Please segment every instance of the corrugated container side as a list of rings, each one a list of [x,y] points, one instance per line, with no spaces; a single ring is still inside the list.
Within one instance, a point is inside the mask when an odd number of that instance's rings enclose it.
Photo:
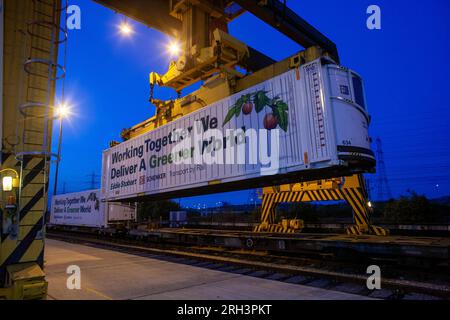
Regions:
[[[322,65],[320,58],[303,66],[298,70],[294,69],[208,106],[142,135],[104,151],[103,156],[103,167],[102,190],[106,199],[115,200],[145,195],[152,195],[187,189],[191,190],[208,186],[212,183],[226,183],[261,177],[265,166],[261,164],[261,148],[266,140],[271,141],[275,129],[261,133],[260,129],[265,129],[267,124],[265,120],[274,111],[267,105],[257,112],[255,102],[251,112],[247,114],[240,110],[230,118],[229,113],[239,100],[248,95],[254,97],[259,93],[264,93],[271,102],[281,101],[287,105],[287,123],[284,128],[278,116],[274,128],[278,130],[279,138],[278,146],[280,153],[278,175],[305,170],[347,165],[338,156],[339,140],[350,140],[353,147],[366,146],[367,124],[361,123],[360,118],[364,112],[356,118],[354,109],[340,107],[341,101],[334,96],[337,83],[341,81],[350,81],[344,77],[340,79],[331,72],[332,65]],[[219,142],[228,129],[242,129],[245,143],[244,153],[241,149],[234,150],[226,146],[226,140],[221,144],[224,160],[228,154],[232,154],[235,160],[240,155],[245,154],[245,163],[230,164],[176,164],[167,160],[173,153],[175,143],[170,143],[172,135],[176,129],[195,130],[196,124],[207,129],[202,135],[202,140],[207,141]],[[257,163],[251,163],[248,151],[255,136],[258,152]],[[194,150],[201,150],[203,146],[194,144]]]

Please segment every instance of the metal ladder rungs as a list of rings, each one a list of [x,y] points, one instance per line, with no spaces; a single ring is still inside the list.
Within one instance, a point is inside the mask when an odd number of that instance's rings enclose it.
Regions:
[[[34,143],[23,143],[24,146],[28,146],[28,147],[32,146],[37,147],[42,147],[42,143],[38,144]]]
[[[23,144],[25,146],[42,146],[42,144],[40,141],[39,143],[33,142],[28,142],[24,141]]]
[[[46,127],[51,124],[51,102],[50,93],[55,90],[57,77],[55,75],[57,68],[56,64],[58,59],[52,52],[53,48],[58,47],[60,32],[59,26],[55,24],[57,18],[68,5],[61,5],[59,0],[33,0],[33,13],[28,22],[28,60],[24,61],[23,65],[27,74],[25,93],[26,99],[24,107],[29,109],[23,109],[21,121],[23,125],[21,130],[23,150],[23,154],[21,165],[24,174],[30,174],[30,177],[37,177],[27,183],[27,188],[20,196],[27,202],[36,197],[36,192],[43,187],[44,195],[48,192],[48,174],[52,155],[47,152],[46,143],[50,137]],[[43,205],[39,204],[30,211],[42,214]],[[33,163],[29,161],[24,159],[34,159]]]
[[[48,80],[48,74],[44,75],[39,74],[35,73],[33,73],[32,76],[34,76],[42,78],[47,78]]]
[[[53,40],[51,38],[47,38],[43,36],[37,35],[32,35],[35,37],[39,39],[44,40],[50,42]]]
[[[25,129],[24,132],[25,134],[29,133],[27,134],[31,134],[38,135],[36,134],[41,134],[44,132],[41,130],[29,129]]]
[[[26,134],[31,134],[38,135],[36,134],[41,134],[44,132],[41,130],[29,129],[25,129],[24,132]]]
[[[30,100],[26,100],[30,103],[43,103],[40,101]]]
[[[28,88],[30,89],[43,91],[47,91],[47,88],[41,88],[33,86],[29,86]]]
[[[42,103],[44,103],[42,101],[38,101],[31,99],[30,99],[25,100],[29,103],[39,103],[37,104]]]
[[[51,51],[47,50],[37,47],[32,46],[31,49],[34,50],[42,52],[48,54],[50,54],[50,52]]]
[[[42,133],[42,130],[30,129],[25,129],[25,132],[38,133]]]
[[[34,10],[34,14],[35,12],[36,14],[45,16],[49,18],[53,18],[53,16],[49,14],[38,10]]]
[[[51,3],[47,2],[43,0],[36,0],[36,4],[37,3],[48,6],[53,7],[55,6],[55,2],[54,1]]]

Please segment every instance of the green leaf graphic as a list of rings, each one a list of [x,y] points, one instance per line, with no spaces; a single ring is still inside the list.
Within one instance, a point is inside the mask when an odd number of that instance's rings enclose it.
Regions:
[[[265,106],[269,104],[270,100],[266,95],[267,92],[262,90],[255,93],[254,98],[255,109],[257,113],[258,113],[263,110]]]
[[[280,128],[286,132],[287,132],[288,124],[288,113],[285,111],[281,111],[279,115],[279,124]]]
[[[285,101],[279,100],[281,101],[277,101],[276,104],[277,108],[283,110],[283,111],[287,111],[288,110],[288,106],[287,103],[283,102]]]
[[[223,122],[223,126],[224,125],[230,121],[233,117],[235,114],[236,113],[235,108],[236,105],[233,105],[228,112]]]
[[[271,106],[273,113],[276,117],[278,120],[278,124],[280,128],[286,132],[287,132],[288,124],[288,115],[287,111],[288,107],[286,103],[280,100],[278,101],[277,101],[273,104]]]
[[[245,102],[245,96],[241,96],[237,101],[235,105],[235,115],[237,118],[240,114],[242,109],[242,107]]]
[[[288,105],[278,96],[273,97],[272,99],[267,96],[267,91],[261,90],[256,92],[243,95],[238,99],[235,104],[231,106],[224,120],[223,125],[227,123],[234,117],[240,116],[242,109],[243,105],[248,102],[253,102],[257,113],[261,112],[265,106],[269,106],[271,108],[274,115],[277,118],[279,127],[286,132],[288,128]]]

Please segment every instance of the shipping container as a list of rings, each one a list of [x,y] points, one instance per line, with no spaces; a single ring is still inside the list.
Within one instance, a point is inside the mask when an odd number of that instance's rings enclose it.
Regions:
[[[179,227],[187,224],[187,212],[185,211],[170,211],[169,214],[169,226],[172,227]]]
[[[101,193],[99,189],[56,195],[52,197],[52,201],[50,215],[50,225],[85,227],[100,228],[105,228],[118,223],[123,223],[136,220],[136,207],[130,204],[115,202],[113,203],[102,201]]]
[[[103,152],[102,191],[105,198],[111,201],[123,199],[178,197],[248,188],[340,176],[373,171],[375,164],[375,158],[370,146],[371,140],[368,133],[369,117],[366,107],[363,80],[358,74],[325,58],[321,58],[228,97],[135,138],[126,141]]]
[[[187,212],[185,211],[170,211],[169,214],[169,218],[170,222],[182,222],[187,220]]]

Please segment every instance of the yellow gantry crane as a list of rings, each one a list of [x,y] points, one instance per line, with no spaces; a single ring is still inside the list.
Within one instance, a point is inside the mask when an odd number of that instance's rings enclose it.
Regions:
[[[261,221],[254,229],[255,232],[275,232],[290,233],[301,232],[304,226],[303,220],[299,219],[284,219],[278,223],[276,217],[276,208],[278,204],[283,203],[308,202],[326,202],[343,200],[350,205],[353,211],[353,215],[354,225],[348,226],[346,230],[347,234],[358,235],[364,234],[385,235],[389,234],[387,229],[371,224],[370,215],[372,209],[369,201],[363,176],[356,173],[355,175],[344,177],[303,182],[272,187],[267,187],[263,188],[261,212]]]
[[[180,43],[182,52],[176,61],[171,62],[166,74],[150,73],[150,100],[156,107],[156,115],[122,132],[122,137],[126,140],[149,131],[219,100],[323,56],[329,57],[338,63],[339,59],[336,45],[286,6],[286,2],[275,0],[238,0],[234,1],[220,0],[158,0],[148,4],[138,0],[128,0],[126,4],[116,0],[94,0],[176,38]],[[347,233],[356,235],[367,234],[386,235],[388,230],[372,225],[370,221],[370,208],[365,184],[362,174],[340,178],[301,182],[294,184],[263,188],[260,224],[255,227],[255,232],[301,232],[304,221],[297,219],[277,221],[275,209],[278,203],[287,202],[316,201],[331,201],[344,200],[353,208],[354,225],[347,227]],[[302,46],[306,49],[280,62],[275,61],[228,34],[227,24],[246,11],[250,12]],[[154,98],[153,91],[155,85],[173,88],[178,93],[179,99],[163,101]],[[201,80],[205,81],[199,90],[185,96],[181,95],[183,89]],[[246,74],[239,72],[236,66],[246,70]]]
[[[339,57],[335,44],[287,7],[285,1],[270,0],[93,0],[98,3],[130,17],[177,39],[181,45],[182,54],[170,64],[166,74],[150,73],[150,100],[156,107],[156,115],[122,132],[123,139],[135,137],[217,101],[321,57],[327,57],[338,63]],[[2,100],[0,106],[1,142],[0,173],[3,184],[0,201],[0,298],[24,299],[45,297],[47,288],[43,270],[44,240],[49,168],[53,155],[50,150],[54,100],[55,82],[64,76],[64,67],[57,64],[58,46],[67,39],[67,30],[60,27],[60,16],[65,7],[60,0],[0,0],[0,60]],[[367,197],[362,177],[357,175],[336,179],[305,181],[294,184],[264,188],[261,222],[254,230],[260,232],[297,232],[302,230],[302,221],[296,220],[277,222],[274,208],[280,202],[346,200],[353,207],[355,224],[347,229],[350,234],[387,234],[386,230],[371,225]],[[281,61],[275,61],[228,34],[228,24],[247,10],[306,49]],[[178,98],[166,101],[156,99],[152,93],[155,86],[170,87],[178,93]],[[182,96],[182,89],[202,80],[202,86],[191,94]]]

